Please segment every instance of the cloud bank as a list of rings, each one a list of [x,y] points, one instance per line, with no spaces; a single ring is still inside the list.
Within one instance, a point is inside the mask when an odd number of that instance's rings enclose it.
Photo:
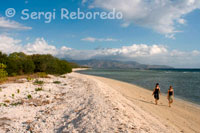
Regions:
[[[117,39],[111,38],[97,38],[91,37],[88,37],[81,39],[82,41],[93,42],[108,42],[119,41]]]
[[[3,17],[0,17],[0,29],[13,30],[28,30],[33,29],[31,27],[27,27],[15,21],[8,20]]]
[[[123,26],[128,26],[131,24],[137,24],[137,25],[145,27],[150,28],[159,33],[166,35],[166,37],[170,38],[174,38],[174,34],[178,32],[181,32],[176,28],[177,24],[182,25],[186,23],[184,16],[197,9],[200,9],[200,0],[90,0],[93,1],[90,7],[95,8],[99,8],[104,9],[109,11],[113,9],[114,8],[117,10],[122,12],[124,16],[124,22]]]
[[[155,45],[139,44],[134,44],[129,46],[125,46],[118,48],[108,48],[92,50],[78,50],[74,49],[64,46],[57,48],[53,45],[48,43],[44,38],[37,38],[33,43],[29,43],[25,45],[21,45],[21,41],[5,35],[0,35],[0,51],[9,54],[13,52],[23,52],[27,54],[51,54],[60,58],[72,59],[76,60],[89,59],[109,59],[125,61],[137,61],[141,63],[148,64],[168,65],[181,68],[184,67],[193,67],[200,68],[200,60],[199,62],[200,55],[200,51],[196,50],[190,51],[188,52],[176,50],[171,50],[167,47],[163,45],[153,44]]]

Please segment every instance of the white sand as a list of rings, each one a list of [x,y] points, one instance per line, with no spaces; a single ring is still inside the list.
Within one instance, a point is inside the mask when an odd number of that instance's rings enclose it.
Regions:
[[[45,82],[42,86],[34,85],[32,81],[27,83],[26,79],[22,80],[25,83],[10,83],[1,85],[2,90],[0,93],[0,103],[6,103],[7,107],[2,104],[0,108],[0,133],[6,132],[10,132],[14,133],[19,132],[28,132],[28,131],[48,133],[55,132],[127,132],[136,133],[149,132],[153,133],[172,132],[180,132],[181,129],[171,125],[166,121],[155,115],[154,112],[148,111],[144,109],[142,104],[134,102],[124,95],[125,93],[119,91],[121,82],[107,79],[84,75],[73,72],[73,73],[65,75],[65,77],[57,77],[51,76],[51,78],[39,79]],[[39,87],[43,87],[43,91],[36,91],[34,90]],[[33,97],[31,99],[26,98],[29,93]],[[21,104],[15,106],[10,104],[20,102]],[[113,85],[117,85],[119,89],[111,87]],[[60,84],[52,83],[55,81],[60,81]],[[20,93],[16,93],[19,88]]]

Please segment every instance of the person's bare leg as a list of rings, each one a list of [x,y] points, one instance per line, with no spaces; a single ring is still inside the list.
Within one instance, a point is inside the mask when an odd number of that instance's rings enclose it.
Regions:
[[[157,105],[157,99],[155,99],[155,105]]]

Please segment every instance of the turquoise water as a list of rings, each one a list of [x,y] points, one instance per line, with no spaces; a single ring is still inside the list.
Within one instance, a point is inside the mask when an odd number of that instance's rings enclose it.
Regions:
[[[172,85],[174,89],[175,95],[175,97],[179,98],[198,104],[200,104],[200,70],[190,69],[189,70],[185,69],[164,70],[140,70],[130,69],[126,70],[118,69],[88,69],[90,70],[78,71],[81,73],[92,75],[100,76],[114,79],[134,84],[145,88],[151,90],[154,88],[156,83],[160,83],[161,93],[167,93],[167,91],[170,85]]]

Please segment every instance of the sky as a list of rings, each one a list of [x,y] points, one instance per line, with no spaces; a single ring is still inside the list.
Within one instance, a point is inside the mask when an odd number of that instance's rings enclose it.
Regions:
[[[41,0],[8,0],[0,2],[0,51],[9,54],[13,52],[23,52],[27,54],[51,54],[60,58],[77,60],[88,59],[108,59],[126,61],[138,61],[139,63],[148,64],[167,65],[180,68],[200,68],[200,9],[200,0],[156,0],[152,1],[146,0]],[[114,18],[104,18],[99,15],[94,20],[94,14],[97,13],[103,14],[104,13],[113,13]],[[84,13],[85,18],[79,19],[78,17],[78,11]],[[87,14],[93,14],[92,19],[88,19]]]

